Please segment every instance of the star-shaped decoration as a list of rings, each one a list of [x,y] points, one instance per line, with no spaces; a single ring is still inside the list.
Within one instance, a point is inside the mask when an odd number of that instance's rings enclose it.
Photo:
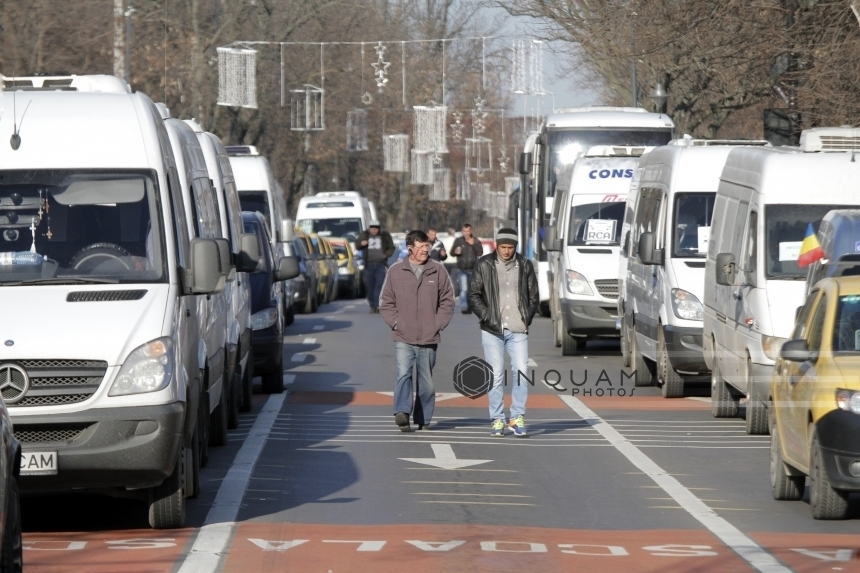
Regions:
[[[442,158],[440,154],[436,153],[433,157],[433,162],[436,167],[441,166],[442,162]]]
[[[455,123],[451,124],[450,125],[452,132],[452,139],[457,143],[461,142],[463,138],[463,130],[466,126],[461,122],[462,118],[462,112],[453,112]]]
[[[370,105],[373,101],[373,97],[370,93],[366,91],[361,97],[361,100],[364,105]]]
[[[384,58],[386,49],[382,42],[379,42],[374,48],[377,54],[377,62],[373,63],[372,66],[375,70],[374,76],[375,75],[377,87],[379,88],[380,93],[382,92],[384,87],[388,82],[387,75],[387,71],[391,64],[390,62],[386,62]]]
[[[474,132],[479,135],[483,133],[486,130],[485,121],[489,114],[484,111],[485,100],[482,99],[481,96],[477,96],[474,101],[475,102],[475,106],[472,112]]]
[[[508,163],[509,159],[506,154],[506,151],[504,147],[502,147],[500,155],[498,159],[499,163],[499,170],[504,173],[508,173]]]

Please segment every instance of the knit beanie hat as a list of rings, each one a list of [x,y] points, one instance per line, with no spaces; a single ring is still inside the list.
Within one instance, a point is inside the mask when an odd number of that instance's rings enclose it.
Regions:
[[[500,228],[496,235],[496,245],[516,245],[518,242],[518,238],[517,231],[513,229],[509,228]]]

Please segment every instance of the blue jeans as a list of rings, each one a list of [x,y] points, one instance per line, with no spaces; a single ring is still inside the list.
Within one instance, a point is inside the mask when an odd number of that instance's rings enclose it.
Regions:
[[[482,330],[482,344],[484,352],[485,360],[492,367],[494,379],[492,387],[488,393],[489,399],[489,411],[491,420],[500,419],[504,420],[504,386],[509,382],[512,386],[512,404],[510,410],[510,418],[512,419],[525,414],[529,382],[523,377],[519,377],[519,371],[528,376],[528,338],[526,333],[514,333],[504,329],[503,335],[493,334]],[[505,381],[505,350],[510,356],[512,375]]]
[[[375,309],[379,307],[379,303],[381,292],[384,282],[387,269],[385,264],[381,263],[368,263],[365,268],[365,282],[367,293],[367,297],[370,308]]]
[[[469,287],[473,273],[473,269],[466,270],[458,269],[458,279],[460,287],[460,302],[461,310],[469,310],[468,301],[468,297]]]
[[[426,425],[430,423],[435,408],[435,390],[432,378],[432,372],[435,364],[437,345],[414,345],[401,342],[395,342],[395,353],[398,377],[394,391],[394,414],[401,413],[411,414],[415,405],[414,423]],[[419,403],[414,405],[413,366],[417,366],[418,393]]]

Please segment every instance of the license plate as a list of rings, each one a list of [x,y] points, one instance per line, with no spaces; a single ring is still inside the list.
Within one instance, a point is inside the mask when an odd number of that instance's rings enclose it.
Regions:
[[[20,474],[23,475],[54,475],[58,473],[57,452],[38,451],[40,452],[22,452]]]

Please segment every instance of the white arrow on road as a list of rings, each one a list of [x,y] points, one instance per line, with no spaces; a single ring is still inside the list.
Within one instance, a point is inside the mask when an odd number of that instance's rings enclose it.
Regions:
[[[400,458],[401,460],[411,462],[433,466],[443,469],[457,469],[487,463],[494,460],[477,460],[457,459],[450,444],[431,444],[435,458]]]

